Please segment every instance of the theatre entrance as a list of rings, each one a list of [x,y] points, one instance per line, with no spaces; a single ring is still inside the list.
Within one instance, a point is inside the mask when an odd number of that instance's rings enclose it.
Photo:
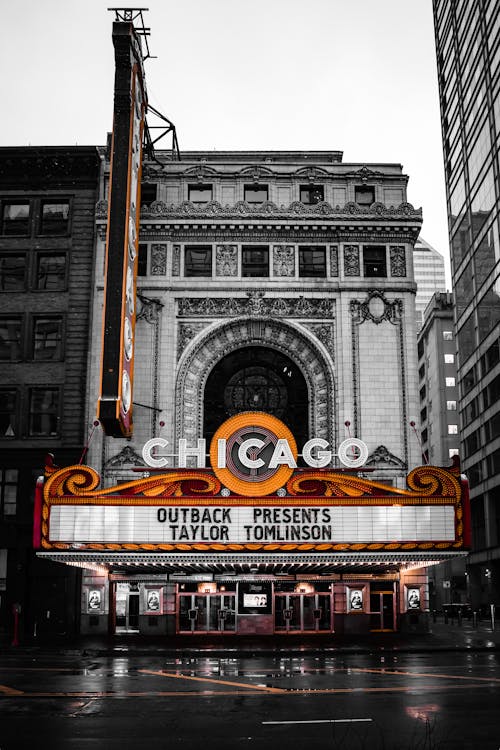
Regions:
[[[178,617],[177,632],[182,633],[234,633],[236,629],[236,619],[235,615],[236,599],[235,593],[199,593],[179,593],[178,598],[178,604],[177,609]]]
[[[140,594],[139,583],[133,582],[117,582],[115,585],[115,634],[134,634],[139,633],[139,598]]]
[[[384,631],[388,632],[396,630],[396,597],[394,587],[395,586],[387,582],[382,583],[372,583],[370,587],[370,628],[371,632]]]
[[[275,593],[275,633],[282,633],[290,632],[298,633],[332,632],[333,628],[332,616],[331,593],[297,593]]]

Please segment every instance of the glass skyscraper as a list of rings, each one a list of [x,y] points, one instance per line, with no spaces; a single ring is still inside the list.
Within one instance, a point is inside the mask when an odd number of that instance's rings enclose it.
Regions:
[[[500,275],[499,220],[500,192],[500,3],[496,0],[433,0],[448,209],[452,275],[456,306],[455,317],[458,358],[458,376],[460,399],[461,453],[463,468],[469,478],[472,503],[473,551],[470,557],[468,570],[469,592],[474,606],[500,602]]]

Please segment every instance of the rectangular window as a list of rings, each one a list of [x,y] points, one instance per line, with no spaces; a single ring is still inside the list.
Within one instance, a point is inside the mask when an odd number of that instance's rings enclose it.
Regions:
[[[363,273],[365,277],[387,277],[386,250],[385,246],[363,246]]]
[[[455,378],[456,377],[446,377],[445,379],[446,387],[453,387],[456,385]]]
[[[142,277],[147,275],[148,253],[148,244],[139,243],[138,248],[138,258],[137,275]]]
[[[14,389],[6,389],[2,388],[0,391],[0,438],[14,438],[17,434],[17,391]]]
[[[25,236],[29,234],[30,208],[30,203],[25,201],[4,201],[2,209],[2,235],[10,235]]]
[[[457,455],[459,455],[459,449],[457,448],[450,448],[448,451],[449,457],[450,459]]]
[[[454,340],[453,339],[453,332],[451,331],[450,331],[447,330],[443,331],[443,340],[450,341]]]
[[[18,291],[25,289],[25,280],[26,258],[25,254],[17,255],[10,255],[5,254],[0,256],[0,291]]]
[[[299,249],[299,277],[326,277],[326,252],[325,247],[319,246],[301,246]]]
[[[152,203],[157,200],[157,184],[147,183],[141,183],[141,195],[140,199],[141,203],[141,207],[148,206]]]
[[[0,318],[0,361],[18,361],[22,359],[21,337],[22,325],[22,316],[4,317]]]
[[[48,436],[53,437],[58,435],[59,427],[59,409],[60,395],[59,388],[36,387],[30,389],[29,400],[29,436]]]
[[[324,201],[324,187],[321,185],[300,185],[300,202],[307,205],[312,205]]]
[[[41,290],[56,290],[63,291],[66,287],[66,254],[50,253],[38,253],[37,260],[35,284],[35,288]]]
[[[184,275],[187,277],[210,277],[212,274],[212,248],[209,244],[208,246],[185,246],[185,260]]]
[[[371,206],[375,201],[375,188],[372,186],[355,186],[355,201],[358,205],[363,206]]]
[[[453,354],[444,354],[444,360],[445,364],[453,364],[455,360]]]
[[[268,200],[268,185],[244,185],[244,200],[249,203],[255,204],[259,204],[264,202]]]
[[[33,348],[32,355],[34,360],[41,361],[53,361],[62,359],[62,317],[36,317],[33,322]]]
[[[40,228],[40,234],[45,235],[67,235],[69,228],[69,200],[55,202],[51,201],[43,201],[41,205]]]
[[[454,400],[450,400],[446,402],[447,406],[447,410],[452,411],[453,411],[457,409],[457,402]]]
[[[188,200],[194,203],[199,204],[205,204],[213,200],[213,190],[212,185],[189,185],[188,188]]]
[[[448,424],[448,434],[450,435],[454,435],[458,434],[458,425],[454,424]]]
[[[17,469],[0,469],[0,504],[1,514],[4,516],[14,516],[16,513],[18,478],[19,473]]]
[[[247,277],[269,277],[269,248],[262,246],[243,246],[242,251],[242,276]]]

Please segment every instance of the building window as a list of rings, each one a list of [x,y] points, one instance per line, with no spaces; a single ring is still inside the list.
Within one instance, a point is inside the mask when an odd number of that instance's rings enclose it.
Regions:
[[[26,258],[25,254],[19,255],[9,255],[0,255],[0,290],[5,291],[18,291],[25,289],[25,280]]]
[[[63,201],[55,202],[43,201],[41,205],[40,228],[40,234],[47,235],[67,235],[69,228],[69,201]]]
[[[2,213],[2,235],[29,235],[30,208],[30,203],[18,201],[3,202]]]
[[[443,334],[443,340],[448,341],[454,340],[453,339],[453,332],[447,330],[442,332]]]
[[[209,244],[208,246],[185,246],[185,260],[184,275],[188,277],[210,277],[212,274],[212,248]]]
[[[457,401],[453,400],[450,400],[446,402],[448,411],[455,411],[457,408]]]
[[[448,451],[449,457],[450,459],[454,457],[459,455],[459,449],[457,448],[450,448]]]
[[[138,258],[137,275],[142,277],[147,275],[148,261],[148,244],[139,243],[138,248]]]
[[[312,205],[324,201],[324,187],[321,185],[300,185],[300,202],[307,205]]]
[[[29,436],[49,436],[53,437],[58,435],[59,425],[59,388],[38,387],[30,389],[29,396]]]
[[[142,183],[141,187],[141,191],[140,202],[141,207],[148,206],[152,203],[157,200],[157,184],[146,183]]]
[[[370,247],[363,247],[363,273],[365,277],[387,277],[386,256],[386,249],[384,246]]]
[[[62,318],[36,317],[33,322],[33,349],[32,353],[33,359],[39,361],[58,360],[62,360]]]
[[[16,514],[18,477],[19,473],[17,469],[0,469],[0,508],[2,516],[12,516]]]
[[[458,425],[454,424],[448,424],[448,434],[451,435],[457,435],[458,433]]]
[[[35,288],[39,290],[64,290],[66,286],[66,254],[40,253],[37,256]]]
[[[16,437],[17,431],[17,391],[14,389],[2,389],[0,391],[0,437],[4,437],[11,438]]]
[[[261,246],[243,246],[242,251],[242,276],[247,277],[269,277],[269,248]]]
[[[446,377],[445,380],[446,387],[453,387],[456,385],[455,378],[456,377]]]
[[[0,361],[17,361],[22,359],[21,339],[22,321],[22,316],[15,317],[0,318]]]
[[[188,185],[188,200],[196,204],[205,204],[211,201],[213,197],[213,190],[212,185]]]
[[[375,188],[372,186],[355,186],[355,201],[358,205],[363,206],[371,206],[375,201]]]
[[[249,203],[254,204],[259,204],[264,202],[268,200],[268,185],[244,185],[244,200]]]
[[[453,364],[455,360],[454,355],[452,354],[444,354],[444,360],[445,364]]]
[[[299,277],[326,277],[326,252],[325,247],[317,246],[303,246],[299,248]]]

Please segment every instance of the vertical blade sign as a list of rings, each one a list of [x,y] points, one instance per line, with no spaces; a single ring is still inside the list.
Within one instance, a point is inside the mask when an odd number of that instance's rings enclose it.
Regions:
[[[131,436],[133,431],[132,401],[134,366],[136,287],[140,205],[143,129],[147,102],[142,55],[139,41],[132,23],[116,21],[113,25],[113,42],[115,50],[115,75],[113,131],[112,135],[106,252],[101,368],[101,388],[97,412],[106,434],[115,437]]]

